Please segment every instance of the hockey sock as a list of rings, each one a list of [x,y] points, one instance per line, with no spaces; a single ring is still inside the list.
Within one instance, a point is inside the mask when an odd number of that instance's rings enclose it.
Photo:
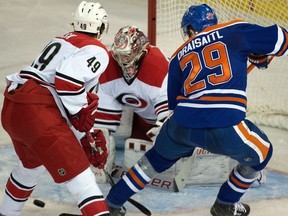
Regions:
[[[25,203],[32,192],[35,186],[26,186],[16,180],[11,173],[10,177],[7,182],[5,190],[5,192],[2,204],[0,208],[0,212],[5,215],[10,215],[12,216],[21,215],[21,211]]]
[[[80,210],[84,216],[101,215],[109,215],[108,207],[107,206],[104,198],[103,195],[100,195],[96,196],[91,196],[79,203],[78,206]]]
[[[218,194],[217,198],[217,202],[228,205],[231,204],[238,202],[243,195],[250,187],[253,183],[256,178],[246,178],[241,175],[240,174],[237,170],[236,166],[231,172],[228,179],[221,187]]]
[[[108,195],[106,199],[108,205],[115,208],[119,208],[132,196],[136,193],[141,190],[148,184],[151,179],[152,178],[148,177],[138,164],[136,164],[118,181],[116,185],[113,186]]]
[[[84,216],[101,215],[109,215],[108,207],[107,206],[103,195],[100,189],[96,183],[95,175],[93,173],[90,168],[88,168],[66,183],[66,187],[70,192],[71,193],[77,197],[78,205],[78,206],[80,210]]]

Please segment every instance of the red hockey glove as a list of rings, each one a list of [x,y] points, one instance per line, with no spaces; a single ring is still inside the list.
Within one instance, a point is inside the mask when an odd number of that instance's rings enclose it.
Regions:
[[[93,148],[91,145],[87,136],[83,137],[80,141],[82,145],[83,150],[85,151],[86,155],[90,162],[93,166],[100,169],[104,169],[105,163],[106,165],[108,155],[108,151],[106,145],[106,141],[103,133],[102,130],[98,129],[94,129],[94,131],[95,132],[91,133],[93,138],[95,142],[95,146]]]
[[[77,130],[81,132],[89,131],[93,126],[96,115],[96,110],[98,106],[98,101],[99,99],[97,95],[92,93],[87,93],[87,96],[88,106],[84,108],[84,107],[76,114],[71,117],[69,119],[71,123],[75,128]]]
[[[256,67],[260,69],[264,69],[268,68],[268,57],[267,55],[255,54],[250,54],[248,57],[249,62],[256,66]]]
[[[97,101],[98,102],[99,101],[99,97],[97,96],[98,95],[90,92],[87,92],[87,96],[86,96],[88,103],[89,104],[93,102],[93,101]]]

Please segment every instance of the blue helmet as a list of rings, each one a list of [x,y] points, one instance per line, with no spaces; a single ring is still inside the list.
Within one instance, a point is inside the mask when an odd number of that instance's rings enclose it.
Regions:
[[[202,4],[200,5],[194,5],[189,7],[185,12],[182,18],[181,26],[183,33],[185,37],[188,35],[188,27],[191,26],[193,30],[194,31],[199,33],[200,32],[205,28],[209,26],[214,25],[218,23],[217,17],[213,9],[207,5],[206,4]]]

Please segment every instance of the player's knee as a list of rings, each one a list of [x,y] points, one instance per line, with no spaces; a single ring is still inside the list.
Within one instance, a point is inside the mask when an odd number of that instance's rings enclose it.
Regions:
[[[251,167],[250,166],[246,166],[238,164],[236,168],[239,174],[243,177],[248,179],[252,179],[256,178],[259,172],[260,171],[257,171]]]
[[[255,169],[256,171],[260,171],[262,170],[266,167],[272,156],[273,152],[273,148],[272,144],[270,144],[268,152],[264,160],[258,165],[252,166],[254,170]]]
[[[93,173],[90,168],[88,168],[81,173],[67,182],[66,181],[66,186],[70,193],[71,193],[77,197],[78,201],[80,201],[88,197],[95,195],[95,194],[102,195],[102,193],[97,184],[96,183],[95,175]]]
[[[152,148],[145,154],[149,162],[157,173],[160,173],[168,169],[173,165],[175,164],[177,160],[169,160],[164,158],[153,148]]]
[[[21,162],[20,162],[18,167],[13,170],[12,173],[13,177],[18,181],[25,185],[26,186],[33,186],[37,184],[39,178],[45,171],[46,170],[44,166],[40,166],[35,168],[29,169],[25,168]]]
[[[152,165],[149,161],[147,157],[146,156],[145,154],[137,163],[141,168],[144,173],[150,178],[152,178],[157,174],[158,174],[157,170],[156,172]]]

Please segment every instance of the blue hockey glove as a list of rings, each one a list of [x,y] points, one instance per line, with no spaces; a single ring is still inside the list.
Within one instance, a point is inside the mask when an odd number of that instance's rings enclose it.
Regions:
[[[248,57],[249,62],[256,66],[257,68],[261,69],[261,70],[269,68],[268,67],[268,57],[267,55],[255,54],[250,54]]]

